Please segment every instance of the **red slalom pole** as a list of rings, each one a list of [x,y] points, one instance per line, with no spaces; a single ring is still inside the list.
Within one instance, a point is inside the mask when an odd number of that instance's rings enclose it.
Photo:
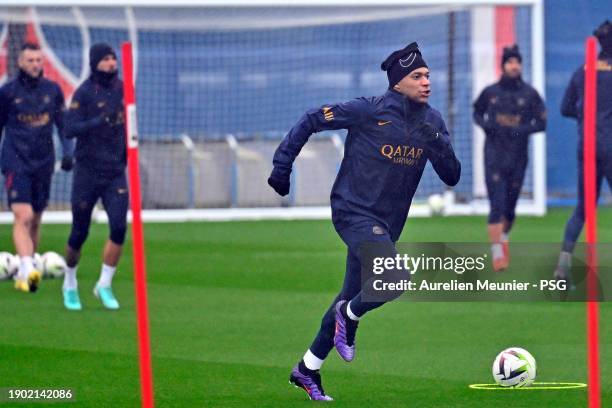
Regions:
[[[599,311],[597,281],[597,214],[596,209],[597,205],[596,186],[596,122],[597,102],[596,41],[594,37],[589,37],[586,42],[585,85],[583,132],[584,130],[584,187],[587,251],[587,318],[588,392],[589,408],[601,408],[600,393],[599,346]]]
[[[133,257],[137,313],[137,322],[140,365],[141,395],[143,408],[153,408],[154,406],[149,330],[147,292],[146,287],[146,275],[144,257],[144,247],[143,228],[141,214],[141,200],[138,153],[138,143],[135,96],[133,73],[133,64],[132,45],[129,41],[122,44],[122,58],[124,86],[125,117],[127,145],[130,197],[132,216]]]

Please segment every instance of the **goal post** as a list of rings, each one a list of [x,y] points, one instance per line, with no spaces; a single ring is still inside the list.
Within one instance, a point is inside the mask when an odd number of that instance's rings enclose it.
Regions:
[[[443,113],[464,171],[459,185],[447,190],[428,164],[416,195],[410,215],[428,215],[427,198],[433,194],[444,194],[447,214],[485,214],[488,210],[483,172],[482,133],[472,122],[472,102],[482,89],[499,78],[499,48],[517,41],[524,56],[524,78],[544,96],[544,37],[542,0],[486,1],[388,0],[381,4],[372,0],[350,1],[214,1],[170,0],[135,1],[37,0],[29,8],[11,0],[0,6],[0,81],[8,81],[12,44],[25,38],[9,35],[18,24],[27,37],[43,46],[46,76],[61,83],[67,100],[88,74],[88,47],[101,40],[118,49],[123,40],[134,44],[134,60],[139,104],[140,172],[143,188],[143,219],[160,221],[329,217],[329,193],[342,159],[345,132],[323,132],[312,137],[295,164],[291,196],[282,199],[265,185],[275,147],[305,110],[324,104],[385,93],[388,81],[378,66],[387,54],[411,41],[418,41],[432,72],[432,106]],[[544,133],[530,138],[530,161],[517,213],[540,215],[546,212],[546,170]],[[50,207],[45,213],[45,222],[69,222],[70,175],[57,170],[54,176]],[[13,220],[6,206],[6,192],[0,192],[0,223]],[[93,219],[105,220],[104,211],[98,211]]]

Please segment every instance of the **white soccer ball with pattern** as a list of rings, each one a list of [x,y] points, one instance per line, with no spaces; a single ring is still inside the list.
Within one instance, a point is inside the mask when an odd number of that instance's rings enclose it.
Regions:
[[[441,215],[444,213],[444,209],[445,205],[444,198],[442,194],[434,194],[429,196],[427,201],[428,205],[429,208],[432,215]]]
[[[0,252],[0,280],[4,280],[9,279],[15,275],[18,271],[19,265],[19,257],[8,252]]]
[[[43,276],[51,278],[57,278],[61,277],[65,274],[67,266],[66,262],[62,256],[55,252],[50,251],[43,254],[41,258]]]
[[[511,347],[500,352],[497,356],[493,364],[492,373],[496,383],[503,387],[509,387],[518,388],[528,386],[532,384],[536,377],[536,362],[533,356],[527,350],[516,347]]]

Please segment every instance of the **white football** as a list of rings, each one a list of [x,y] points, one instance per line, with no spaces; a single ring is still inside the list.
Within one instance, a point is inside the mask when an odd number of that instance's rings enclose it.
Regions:
[[[445,203],[444,202],[444,198],[442,194],[434,194],[429,196],[427,201],[428,205],[429,208],[432,215],[442,215],[444,212]]]
[[[500,352],[495,359],[492,369],[492,373],[496,383],[503,387],[509,387],[518,388],[531,385],[534,381],[536,377],[536,362],[533,356],[527,350],[516,347],[511,347]]]
[[[19,265],[19,257],[12,254],[8,252],[0,252],[0,280],[4,280],[9,279],[15,275],[18,271]]]
[[[56,278],[61,277],[65,274],[67,266],[65,261],[63,257],[57,253],[51,251],[43,254],[41,258],[43,276],[51,278]]]

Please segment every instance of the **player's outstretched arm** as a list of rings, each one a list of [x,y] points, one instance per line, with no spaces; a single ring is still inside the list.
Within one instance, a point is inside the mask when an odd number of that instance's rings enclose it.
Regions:
[[[461,173],[461,164],[457,158],[452,147],[447,129],[442,120],[440,118],[440,123],[423,122],[418,130],[426,143],[428,151],[428,157],[435,171],[443,182],[449,186],[454,186],[459,182]]]
[[[281,196],[288,195],[290,186],[290,177],[293,163],[303,147],[313,133],[326,130],[347,129],[360,123],[369,115],[370,103],[364,98],[360,98],[339,104],[324,105],[320,108],[307,111],[293,127],[281,142],[274,155],[273,160],[274,167],[267,183]]]

